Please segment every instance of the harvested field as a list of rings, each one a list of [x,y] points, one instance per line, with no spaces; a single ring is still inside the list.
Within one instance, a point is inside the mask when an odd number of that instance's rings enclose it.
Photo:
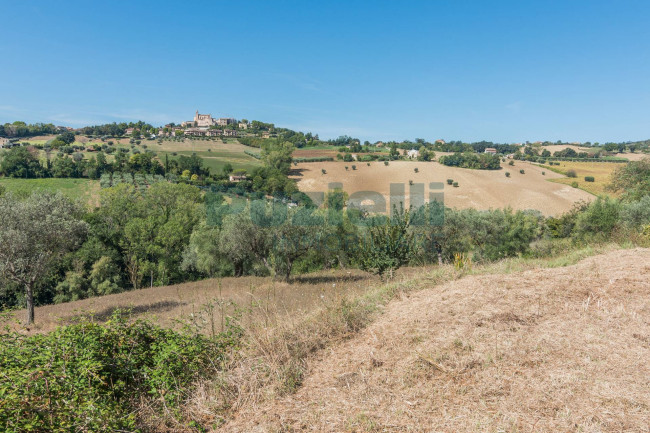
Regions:
[[[294,179],[298,180],[298,186],[302,192],[327,192],[331,182],[341,182],[345,191],[349,194],[360,191],[375,191],[381,194],[388,200],[391,182],[404,184],[408,201],[409,181],[425,184],[425,197],[429,197],[429,182],[444,182],[444,201],[447,206],[458,208],[471,208],[482,209],[511,207],[515,209],[536,209],[547,215],[557,215],[570,210],[574,203],[580,200],[590,201],[595,197],[590,194],[570,186],[552,183],[546,180],[561,178],[565,176],[526,162],[516,161],[514,166],[503,164],[502,170],[476,170],[450,167],[434,162],[402,161],[391,161],[387,167],[383,162],[372,162],[369,167],[365,162],[335,162],[301,163],[296,167]],[[459,182],[459,187],[455,188],[446,184],[447,178]],[[524,169],[526,174],[520,174],[520,169]],[[505,177],[505,172],[510,172],[510,177]],[[356,165],[356,170],[352,170],[352,165]],[[413,170],[418,167],[418,174]]]
[[[302,386],[293,394],[243,409],[219,431],[236,432],[295,431],[346,432],[649,432],[650,420],[650,248],[607,252],[564,268],[536,269],[511,274],[470,276],[405,296],[390,303],[378,320],[348,340],[321,351],[311,358]]]
[[[338,150],[326,149],[298,149],[294,151],[292,156],[295,158],[304,158],[325,157],[329,157],[336,158],[336,155],[341,152],[336,151]]]

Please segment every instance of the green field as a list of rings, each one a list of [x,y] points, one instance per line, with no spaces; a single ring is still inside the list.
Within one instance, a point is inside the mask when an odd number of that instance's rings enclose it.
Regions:
[[[166,154],[170,160],[177,158],[182,155],[187,156],[191,156],[193,152],[203,159],[204,166],[210,169],[211,173],[216,174],[221,172],[224,166],[228,163],[232,164],[233,169],[243,169],[248,171],[261,166],[260,161],[240,151],[227,149],[220,149],[216,147],[211,151],[177,151],[175,156],[170,152],[159,151],[157,154],[159,159],[164,162]],[[251,151],[255,149],[245,149]]]
[[[0,178],[0,184],[6,188],[7,192],[11,192],[17,195],[26,196],[37,190],[54,192],[59,191],[68,197],[75,200],[80,199],[89,204],[97,204],[97,194],[99,190],[99,183],[97,180],[81,179],[59,178],[31,179],[5,178]]]

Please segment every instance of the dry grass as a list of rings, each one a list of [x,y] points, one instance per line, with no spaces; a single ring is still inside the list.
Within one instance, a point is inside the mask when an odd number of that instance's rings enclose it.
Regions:
[[[557,260],[530,262],[508,260],[473,272],[497,272],[492,275],[470,275],[438,286],[440,282],[462,276],[446,266],[372,291],[347,310],[339,306],[297,326],[255,332],[247,352],[258,356],[238,358],[232,374],[224,376],[220,390],[228,389],[231,405],[224,405],[214,392],[198,391],[193,408],[228,407],[235,416],[222,426],[222,431],[462,431],[517,432],[532,431],[647,432],[650,419],[650,371],[647,361],[650,356],[650,249],[614,250],[571,266],[549,270],[538,265],[557,266],[573,261],[590,251]],[[358,312],[351,321],[341,320],[346,310]],[[363,328],[378,310],[383,312],[375,322]],[[384,309],[382,305],[394,296],[398,297]],[[281,384],[289,384],[289,389],[277,388]]]
[[[606,190],[606,186],[611,182],[611,177],[614,171],[623,165],[623,163],[584,162],[569,162],[561,161],[560,165],[548,166],[543,166],[549,170],[557,170],[565,174],[569,170],[575,170],[577,177],[573,178],[566,177],[551,179],[551,181],[566,185],[570,185],[574,182],[578,182],[578,188],[582,189],[594,195],[607,195],[614,196],[611,192]],[[585,181],[585,176],[593,176],[596,182],[589,182]]]
[[[30,332],[48,332],[60,325],[72,323],[82,317],[88,317],[100,322],[107,320],[116,309],[131,310],[131,317],[149,319],[162,326],[176,328],[189,324],[204,333],[210,333],[213,322],[218,333],[222,330],[223,316],[231,316],[238,313],[245,325],[255,322],[268,326],[288,317],[295,318],[307,314],[344,296],[356,296],[363,293],[370,287],[381,283],[379,278],[355,269],[321,271],[296,277],[289,283],[268,277],[250,277],[211,279],[161,287],[147,288],[60,304],[37,307],[35,311],[36,323]],[[14,330],[25,332],[21,324],[25,311],[18,310],[13,313],[12,325]],[[423,272],[423,268],[403,268],[397,273],[403,277]]]

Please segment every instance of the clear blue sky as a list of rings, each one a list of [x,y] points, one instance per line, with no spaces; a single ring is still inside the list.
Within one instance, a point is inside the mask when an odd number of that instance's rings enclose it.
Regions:
[[[261,120],[331,138],[345,133],[365,140],[435,138],[513,142],[528,140],[614,141],[650,139],[650,1],[611,0],[489,1],[484,0],[412,1],[175,1],[0,1],[0,123],[17,120],[50,122],[72,126],[140,119],[157,125],[191,119],[195,110],[221,116]]]

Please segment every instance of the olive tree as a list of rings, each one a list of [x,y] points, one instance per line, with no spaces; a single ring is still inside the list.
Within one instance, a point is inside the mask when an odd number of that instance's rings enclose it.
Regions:
[[[44,193],[36,192],[23,201],[16,199],[11,193],[0,196],[0,275],[25,287],[27,313],[27,325],[34,323],[34,292],[36,285],[54,262],[67,252],[78,247],[84,238],[88,228],[86,223],[80,219],[83,209],[60,194]]]

